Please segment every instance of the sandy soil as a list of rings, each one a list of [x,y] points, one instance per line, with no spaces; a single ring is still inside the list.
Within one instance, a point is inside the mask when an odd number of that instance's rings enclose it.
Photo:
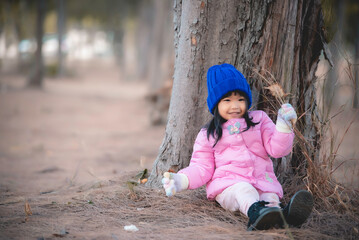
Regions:
[[[53,239],[57,238],[76,239],[185,239],[281,239],[286,238],[315,239],[342,238],[344,233],[350,238],[358,236],[358,223],[343,217],[339,222],[330,223],[335,215],[328,213],[316,213],[301,229],[281,230],[274,230],[251,233],[246,231],[246,218],[238,214],[226,212],[217,205],[206,200],[204,189],[182,193],[173,199],[166,198],[162,190],[150,189],[140,186],[130,187],[125,183],[134,177],[137,172],[151,167],[163,138],[165,126],[151,127],[148,120],[149,106],[144,97],[147,91],[146,85],[140,82],[119,81],[118,73],[110,62],[98,62],[88,65],[78,65],[74,77],[61,79],[47,79],[42,90],[23,88],[26,79],[16,74],[2,75],[0,101],[0,239]],[[138,228],[137,232],[125,231],[124,226],[133,224]],[[25,207],[27,202],[31,208],[32,216]],[[324,230],[316,231],[323,225],[327,226]]]
[[[62,79],[46,79],[45,85],[42,90],[23,88],[26,79],[14,73],[2,78],[0,100],[0,179],[1,203],[7,202],[34,198],[42,194],[54,192],[74,186],[79,186],[90,183],[115,179],[126,172],[139,171],[151,167],[163,138],[164,126],[151,127],[148,120],[148,110],[149,106],[144,97],[147,91],[146,85],[142,82],[120,82],[117,71],[110,62],[98,62],[77,67],[74,77]]]
[[[164,133],[164,126],[156,127],[151,127],[148,122],[148,105],[145,101],[146,87],[144,83],[131,83],[118,81],[113,73],[106,77],[88,73],[82,78],[80,68],[76,79],[48,79],[43,90],[27,89],[13,89],[13,85],[21,86],[22,78],[10,77],[6,82],[11,82],[10,89],[1,91],[0,100],[0,153],[2,186],[26,194],[36,192],[50,191],[67,184],[83,184],[93,180],[107,180],[117,176],[126,171],[139,170],[150,167],[155,158]],[[99,68],[105,68],[107,64],[103,63]]]

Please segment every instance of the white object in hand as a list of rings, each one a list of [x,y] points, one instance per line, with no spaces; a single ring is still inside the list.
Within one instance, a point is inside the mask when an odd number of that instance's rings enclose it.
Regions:
[[[188,188],[189,182],[187,176],[184,174],[180,174],[165,172],[163,176],[162,183],[165,190],[167,196],[169,196],[169,197],[174,195],[178,192],[182,191]]]
[[[291,104],[287,103],[282,105],[278,112],[277,120],[276,125],[276,129],[280,132],[288,133],[292,132],[293,126],[295,123],[297,119],[297,116],[295,111]]]

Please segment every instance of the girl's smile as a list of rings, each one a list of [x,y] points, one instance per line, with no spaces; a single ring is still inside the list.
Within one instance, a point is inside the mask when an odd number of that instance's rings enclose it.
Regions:
[[[242,118],[247,110],[247,107],[246,98],[242,96],[235,92],[234,91],[231,95],[220,100],[218,104],[218,109],[220,116],[226,120],[232,119],[235,118]]]

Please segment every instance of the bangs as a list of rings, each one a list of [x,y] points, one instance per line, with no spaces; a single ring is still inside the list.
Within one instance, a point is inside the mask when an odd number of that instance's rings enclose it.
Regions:
[[[248,98],[246,94],[242,91],[238,90],[233,90],[235,91],[230,91],[225,94],[221,99],[226,98],[231,96],[233,92],[236,96],[237,94],[239,95],[246,98],[246,99],[248,103]]]

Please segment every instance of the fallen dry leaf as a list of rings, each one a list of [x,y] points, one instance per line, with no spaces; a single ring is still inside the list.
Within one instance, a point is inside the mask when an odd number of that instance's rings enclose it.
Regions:
[[[277,84],[270,85],[269,87],[265,87],[265,89],[268,89],[270,91],[271,95],[279,99],[285,100],[283,98],[289,95],[290,94],[285,93],[283,89],[280,85],[276,83]]]
[[[285,101],[285,99],[289,94],[290,93],[285,93],[281,85],[277,83],[276,83],[264,88],[267,89],[270,91],[271,95],[278,99],[282,105]],[[291,119],[292,126],[294,127],[295,123],[296,123],[296,119]]]
[[[31,208],[28,202],[26,200],[25,205],[25,212],[26,216],[28,216],[32,215],[32,213]]]

